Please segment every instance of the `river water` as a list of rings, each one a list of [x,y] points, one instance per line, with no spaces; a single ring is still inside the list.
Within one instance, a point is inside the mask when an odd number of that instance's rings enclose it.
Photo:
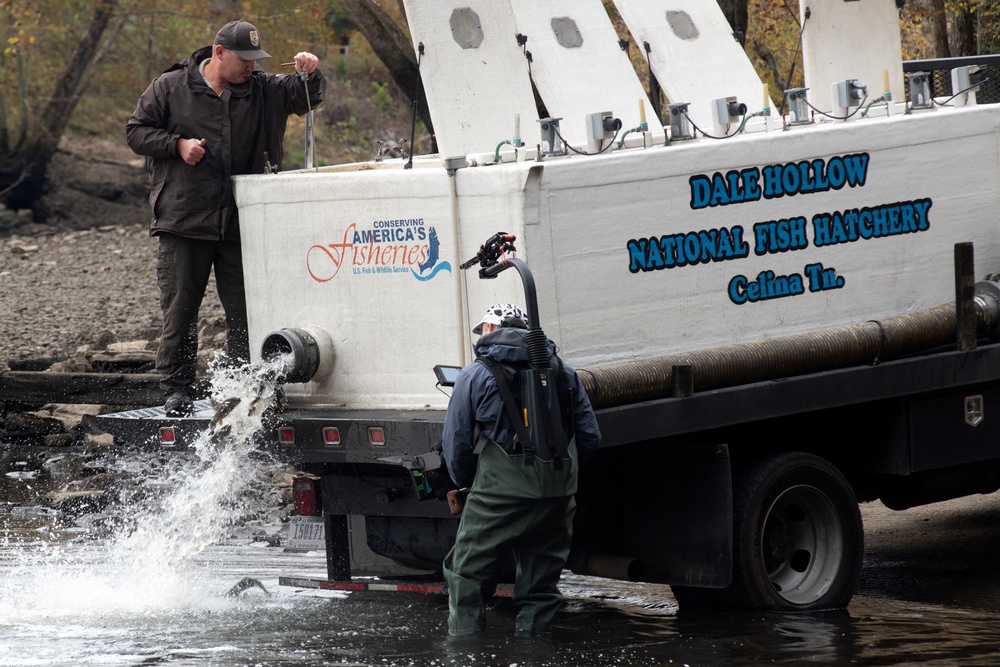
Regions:
[[[239,539],[208,547],[185,563],[144,578],[123,571],[119,557],[106,543],[78,542],[54,548],[50,522],[38,517],[10,522],[0,570],[0,665],[211,665],[215,666],[340,665],[552,665],[848,665],[987,665],[1000,663],[1000,620],[997,613],[932,604],[917,604],[875,595],[859,594],[846,612],[807,614],[679,614],[668,588],[621,583],[567,575],[562,584],[567,601],[549,641],[524,642],[513,638],[514,611],[507,600],[488,610],[489,629],[480,640],[451,641],[446,636],[447,601],[443,596],[423,594],[321,592],[277,586],[278,575],[322,577],[326,567],[321,553],[293,553]],[[254,586],[233,598],[226,595],[233,585],[247,576],[257,579],[268,592]]]
[[[886,510],[866,510],[866,574],[859,593],[846,611],[812,614],[693,614],[679,612],[668,588],[565,575],[561,587],[568,600],[548,640],[525,641],[513,638],[515,612],[507,599],[488,609],[488,631],[477,640],[450,640],[446,631],[447,600],[438,594],[338,593],[278,586],[278,576],[325,577],[324,554],[292,552],[257,541],[243,520],[257,510],[256,466],[263,465],[246,438],[271,394],[267,382],[233,376],[218,396],[240,395],[221,424],[196,447],[195,455],[172,462],[167,470],[146,471],[146,483],[124,515],[74,523],[30,509],[0,513],[0,666],[155,665],[199,666],[370,665],[484,666],[683,665],[693,666],[780,664],[973,666],[1000,664],[1000,569],[992,555],[1000,541],[1000,500],[989,496],[985,505],[942,506],[909,519],[889,517]],[[232,596],[228,593],[247,576],[259,582]],[[147,460],[122,457],[118,465],[142,469]]]

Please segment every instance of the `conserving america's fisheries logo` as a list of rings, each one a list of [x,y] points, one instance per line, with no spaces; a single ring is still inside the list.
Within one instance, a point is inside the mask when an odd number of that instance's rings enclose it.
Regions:
[[[408,219],[376,220],[359,229],[358,223],[353,223],[345,230],[341,241],[323,245],[319,244],[310,247],[306,255],[306,266],[309,276],[314,280],[322,283],[330,281],[340,273],[342,269],[349,268],[353,275],[366,276],[377,276],[389,274],[408,274],[422,282],[433,278],[441,271],[452,272],[449,262],[440,260],[440,242],[435,227],[426,225],[423,218]]]

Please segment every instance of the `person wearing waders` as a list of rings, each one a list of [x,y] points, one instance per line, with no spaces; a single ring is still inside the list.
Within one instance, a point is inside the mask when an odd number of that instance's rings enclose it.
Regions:
[[[593,408],[573,369],[557,358],[553,341],[547,341],[551,367],[557,380],[560,414],[555,421],[564,430],[563,453],[522,446],[527,434],[522,424],[512,424],[512,415],[522,412],[519,405],[512,411],[504,404],[521,400],[517,372],[528,367],[527,319],[521,309],[511,304],[498,304],[490,308],[472,332],[483,335],[475,346],[476,362],[464,368],[457,377],[446,415],[442,444],[444,458],[453,483],[461,490],[467,490],[455,543],[442,564],[449,594],[449,634],[453,636],[475,636],[485,628],[485,602],[492,594],[507,558],[513,553],[517,570],[513,601],[517,608],[516,635],[529,638],[548,633],[555,614],[563,602],[557,583],[570,552],[579,463],[595,453],[601,438]]]

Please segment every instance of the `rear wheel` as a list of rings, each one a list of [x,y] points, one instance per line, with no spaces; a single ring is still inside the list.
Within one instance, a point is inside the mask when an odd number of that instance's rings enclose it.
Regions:
[[[863,552],[863,529],[858,506],[850,485],[833,465],[821,458],[806,453],[785,453],[757,462],[738,471],[734,483],[734,504],[733,581],[727,589],[716,590],[675,587],[675,596],[682,607],[717,607],[803,611],[845,607],[852,597],[860,574]]]

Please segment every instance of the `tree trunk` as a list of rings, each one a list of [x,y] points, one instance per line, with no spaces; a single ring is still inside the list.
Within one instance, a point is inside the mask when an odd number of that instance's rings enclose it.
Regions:
[[[955,11],[953,22],[955,33],[953,56],[970,56],[977,55],[978,51],[977,47],[976,18],[975,9],[966,8]]]
[[[395,82],[413,100],[415,90],[418,97],[418,114],[429,132],[433,134],[432,123],[411,42],[389,14],[373,0],[344,0],[344,5],[352,20],[370,44],[376,54],[387,67]]]
[[[0,157],[0,196],[0,200],[10,209],[15,210],[34,207],[42,192],[47,168],[55,151],[54,147],[50,147],[36,143],[31,143],[20,151]]]
[[[738,33],[745,38],[748,25],[748,0],[718,0],[720,6],[726,19],[729,20],[731,26],[734,33]]]
[[[12,209],[35,208],[42,191],[48,166],[75,107],[90,77],[90,71],[103,54],[101,47],[102,37],[118,4],[118,0],[100,0],[89,23],[74,52],[70,55],[66,66],[56,82],[51,95],[41,111],[39,124],[30,131],[29,140],[21,147],[8,154],[0,155],[0,200]]]
[[[932,29],[932,41],[934,49],[934,57],[939,58],[946,58],[951,57],[951,53],[948,40],[947,19],[945,4],[945,0],[930,0],[930,18]]]
[[[748,0],[733,0],[733,11],[732,26],[734,30],[745,36],[748,28]]]

